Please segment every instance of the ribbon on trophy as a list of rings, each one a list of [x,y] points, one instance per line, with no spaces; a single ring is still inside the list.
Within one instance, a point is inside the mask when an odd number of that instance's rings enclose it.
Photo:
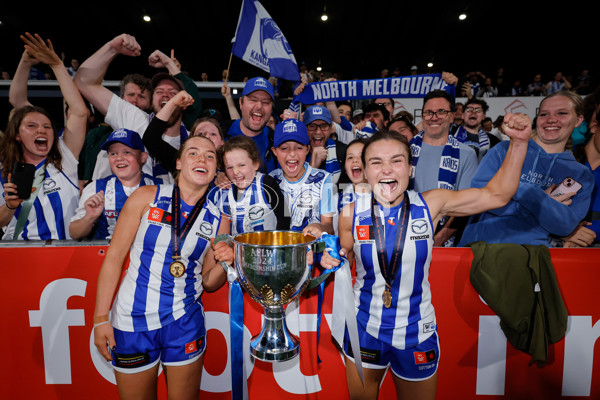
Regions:
[[[243,348],[244,324],[244,309],[243,292],[240,284],[238,280],[238,275],[234,267],[228,265],[224,262],[220,263],[225,270],[229,286],[229,306],[230,328],[230,347],[232,386],[232,400],[248,399],[246,372],[244,361],[244,352],[239,350]],[[214,244],[223,241],[230,245],[233,243],[230,235],[218,235],[215,239]]]
[[[311,280],[307,289],[308,290],[318,286],[318,298],[317,321],[317,359],[318,363],[321,363],[318,350],[320,338],[320,330],[323,300],[324,298],[325,282],[332,272],[336,271],[340,268],[341,264],[340,265],[331,269],[327,269],[321,273],[319,277],[312,279]],[[315,255],[318,262],[320,262],[322,255],[325,250],[333,257],[338,260],[343,261],[339,253],[341,249],[340,241],[338,236],[322,233],[322,237],[317,239],[317,249],[319,250]]]
[[[319,286],[318,301],[317,326],[317,358],[319,363],[318,349],[320,333],[321,312],[323,299],[325,281],[331,272],[336,272],[336,278],[334,282],[334,293],[332,311],[332,325],[331,330],[333,339],[338,343],[339,347],[343,349],[344,333],[346,326],[348,330],[351,348],[354,354],[361,354],[360,350],[352,284],[352,279],[349,262],[346,258],[340,255],[341,246],[339,237],[335,235],[330,235],[324,232],[319,240],[316,241],[321,245],[317,257],[320,262],[323,249],[327,251],[329,255],[341,261],[340,265],[324,272],[318,277],[312,280],[308,286],[308,290]],[[359,375],[364,385],[364,379],[361,356],[355,358],[355,363]]]

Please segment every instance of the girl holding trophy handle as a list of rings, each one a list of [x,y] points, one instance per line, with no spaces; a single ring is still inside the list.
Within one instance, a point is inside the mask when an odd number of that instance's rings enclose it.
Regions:
[[[436,189],[421,193],[407,190],[411,173],[411,151],[406,138],[394,131],[383,131],[372,136],[365,145],[362,154],[367,180],[372,189],[369,201],[352,202],[343,208],[339,218],[340,254],[351,260],[355,257],[357,273],[354,294],[364,377],[364,386],[359,376],[350,347],[347,333],[343,344],[348,388],[352,399],[377,398],[380,382],[391,365],[398,399],[434,399],[436,394],[439,345],[428,277],[432,253],[434,230],[432,222],[439,216],[465,216],[504,206],[516,192],[531,131],[531,120],[524,114],[507,114],[504,120],[506,133],[511,139],[505,160],[493,179],[484,188],[455,191]],[[321,266],[332,269],[341,262],[326,253],[321,260]]]
[[[180,149],[176,164],[177,172],[174,185],[144,186],[135,191],[128,199],[118,219],[112,240],[99,274],[94,322],[94,335],[95,343],[102,356],[113,363],[120,398],[156,398],[159,361],[164,367],[169,398],[178,399],[198,399],[204,352],[206,348],[206,333],[201,295],[203,290],[214,291],[226,281],[226,275],[219,262],[233,263],[233,249],[223,242],[211,246],[216,234],[229,234],[230,221],[220,213],[215,203],[212,183],[217,169],[216,147],[207,137],[195,136],[187,139]],[[122,266],[129,251],[130,258],[129,267],[121,283],[111,308],[111,303],[122,273]]]

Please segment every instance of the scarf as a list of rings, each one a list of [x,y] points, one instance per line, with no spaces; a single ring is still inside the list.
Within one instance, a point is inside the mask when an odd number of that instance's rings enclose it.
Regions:
[[[490,149],[490,143],[489,138],[486,132],[480,127],[477,134],[478,136],[478,142],[476,143],[468,139],[468,133],[466,129],[461,125],[455,133],[454,135],[458,141],[467,145],[474,148],[477,154],[479,159]]]
[[[454,190],[458,172],[460,155],[459,142],[454,136],[448,135],[447,143],[446,143],[442,152],[442,156],[440,160],[439,169],[438,183],[437,187],[447,189]],[[422,131],[411,140],[412,166],[413,166],[412,173],[409,184],[409,189],[414,189],[414,178],[423,140],[424,131]]]
[[[327,156],[325,162],[325,166],[324,170],[332,175],[332,179],[335,184],[338,181],[341,174],[341,166],[337,157],[336,143],[332,138],[328,138],[325,147],[327,150]],[[309,154],[306,159],[307,162],[310,162],[311,155]]]

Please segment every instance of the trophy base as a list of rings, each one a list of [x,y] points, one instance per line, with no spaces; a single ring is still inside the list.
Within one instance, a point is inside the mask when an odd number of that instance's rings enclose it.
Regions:
[[[262,330],[257,336],[253,337],[250,346],[250,351],[253,357],[262,361],[273,362],[277,362],[289,360],[297,356],[300,351],[300,344],[299,339],[288,331],[285,320],[285,316],[283,306],[264,306],[265,312],[265,319]]]

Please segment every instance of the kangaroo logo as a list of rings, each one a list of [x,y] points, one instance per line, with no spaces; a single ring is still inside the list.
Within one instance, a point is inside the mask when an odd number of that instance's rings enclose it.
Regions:
[[[290,46],[279,28],[272,18],[267,18],[261,20],[261,24],[260,37],[262,45],[262,53],[267,59],[274,58],[288,58],[292,53]]]

